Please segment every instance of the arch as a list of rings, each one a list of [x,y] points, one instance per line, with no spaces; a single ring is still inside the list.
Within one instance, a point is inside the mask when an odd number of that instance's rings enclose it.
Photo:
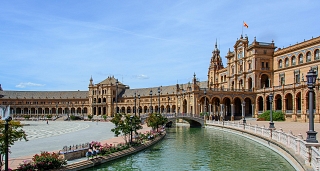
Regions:
[[[118,112],[122,113],[125,113],[126,111],[125,107],[121,107],[121,110]]]
[[[131,107],[129,106],[128,105],[126,113],[131,113]]]
[[[243,79],[240,79],[239,82],[239,88],[240,90],[243,86]]]
[[[298,92],[295,97],[295,103],[296,101],[295,106],[297,111],[296,112],[296,113],[301,114],[301,102],[302,104],[301,97],[301,92]]]
[[[187,100],[185,98],[183,101],[182,113],[187,113]]]
[[[176,105],[172,105],[172,113],[176,113]]]
[[[101,103],[101,98],[98,98],[98,103]]]
[[[276,110],[281,110],[282,112],[282,96],[279,94],[278,94],[274,97],[275,109]]]
[[[314,60],[319,60],[320,58],[319,49],[316,49],[314,52]]]
[[[285,58],[285,67],[289,67],[289,59],[287,58]]]
[[[261,112],[262,114],[264,101],[262,97],[263,96],[259,96],[257,100],[258,109],[259,113]]]
[[[285,107],[286,113],[292,113],[293,111],[292,112],[293,108],[293,97],[291,93],[287,93],[285,96],[285,103],[286,101]]]
[[[241,98],[236,97],[233,101],[234,111],[234,119],[242,119],[242,103],[240,99]]]
[[[298,56],[299,64],[302,64],[304,60],[303,59],[303,54],[299,54]]]
[[[106,98],[103,98],[103,103],[106,103]]]
[[[278,68],[281,69],[282,67],[282,62],[281,58],[278,62]]]
[[[224,107],[225,105],[224,110],[225,120],[231,120],[231,99],[228,97],[226,97],[223,99]]]
[[[245,115],[246,117],[251,116],[249,117],[253,116],[252,105],[252,100],[251,99],[247,97],[247,98],[244,99],[245,105],[244,110],[245,108]]]
[[[248,88],[250,91],[253,87],[253,82],[251,77],[249,77],[248,80]]]
[[[306,54],[306,62],[311,62],[311,52],[309,50]]]
[[[148,107],[146,106],[144,106],[143,111],[143,113],[147,113],[148,111]]]
[[[266,74],[262,74],[261,77],[261,87],[259,88],[262,88],[267,87],[265,88],[269,87],[269,76]]]
[[[291,58],[291,64],[292,66],[296,65],[296,58],[297,57],[293,56]]]

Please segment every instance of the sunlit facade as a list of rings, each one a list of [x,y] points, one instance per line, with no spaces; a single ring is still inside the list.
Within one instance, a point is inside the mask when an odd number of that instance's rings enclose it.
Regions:
[[[256,117],[265,111],[270,109],[269,93],[274,94],[273,110],[282,110],[286,115],[287,121],[308,121],[308,90],[305,75],[312,67],[318,74],[318,66],[320,62],[320,36],[282,49],[276,47],[274,42],[258,42],[255,37],[251,44],[247,37],[241,36],[229,50],[225,56],[227,63],[223,64],[219,49],[216,44],[209,61],[208,76],[207,81],[199,82],[195,73],[189,83],[165,86],[133,89],[117,80],[113,75],[98,83],[94,83],[93,77],[89,81],[88,91],[9,91],[0,89],[0,105],[11,105],[13,117],[21,117],[28,115],[33,118],[43,118],[50,114],[54,116],[69,115],[77,115],[84,116],[89,115],[100,116],[104,115],[112,116],[117,112],[142,115],[152,112],[169,113],[189,113],[195,115],[208,112],[210,119],[240,120],[244,117]],[[320,79],[316,81],[314,109],[316,122],[320,122],[320,106],[316,103],[319,99]]]

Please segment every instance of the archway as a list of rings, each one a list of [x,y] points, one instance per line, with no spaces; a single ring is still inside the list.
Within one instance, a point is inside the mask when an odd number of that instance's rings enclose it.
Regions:
[[[248,88],[250,91],[253,87],[253,86],[252,83],[253,85],[252,79],[250,76],[248,79]]]
[[[275,108],[276,106],[275,110],[278,110],[282,111],[282,98],[280,94],[277,94],[275,97],[274,103],[275,101]]]
[[[263,104],[264,102],[262,97],[260,95],[257,100],[258,101],[257,105],[258,103],[258,113],[262,113],[263,111]]]
[[[269,87],[269,79],[268,75],[264,74],[262,75],[261,76],[261,87],[259,88],[262,88],[267,87],[265,88]]]
[[[236,97],[234,100],[234,119],[242,119],[242,107],[241,103],[242,105],[240,98]]]
[[[184,98],[183,103],[182,113],[187,113],[187,100],[185,99]]]

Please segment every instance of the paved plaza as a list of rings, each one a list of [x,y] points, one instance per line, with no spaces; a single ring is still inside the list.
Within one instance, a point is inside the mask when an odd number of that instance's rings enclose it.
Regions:
[[[23,127],[23,129],[26,133],[29,141],[18,141],[11,147],[9,157],[9,167],[13,168],[24,160],[30,160],[33,155],[38,154],[42,151],[57,152],[63,148],[63,146],[67,146],[94,141],[101,141],[109,139],[114,138],[114,133],[110,130],[115,126],[110,122],[101,122],[79,121],[52,121],[47,124],[45,121],[22,121],[22,123],[28,125]]]

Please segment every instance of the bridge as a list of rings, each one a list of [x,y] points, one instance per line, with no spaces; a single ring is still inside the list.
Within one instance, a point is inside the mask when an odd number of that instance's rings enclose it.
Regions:
[[[195,114],[185,113],[172,114],[166,113],[168,114],[161,114],[162,116],[167,118],[168,119],[168,123],[176,123],[177,119],[181,119],[187,121],[190,125],[190,127],[204,127],[205,125],[205,121],[203,116],[200,116]],[[147,117],[147,115],[143,115],[145,116],[141,116],[141,120],[143,124],[144,122]]]

